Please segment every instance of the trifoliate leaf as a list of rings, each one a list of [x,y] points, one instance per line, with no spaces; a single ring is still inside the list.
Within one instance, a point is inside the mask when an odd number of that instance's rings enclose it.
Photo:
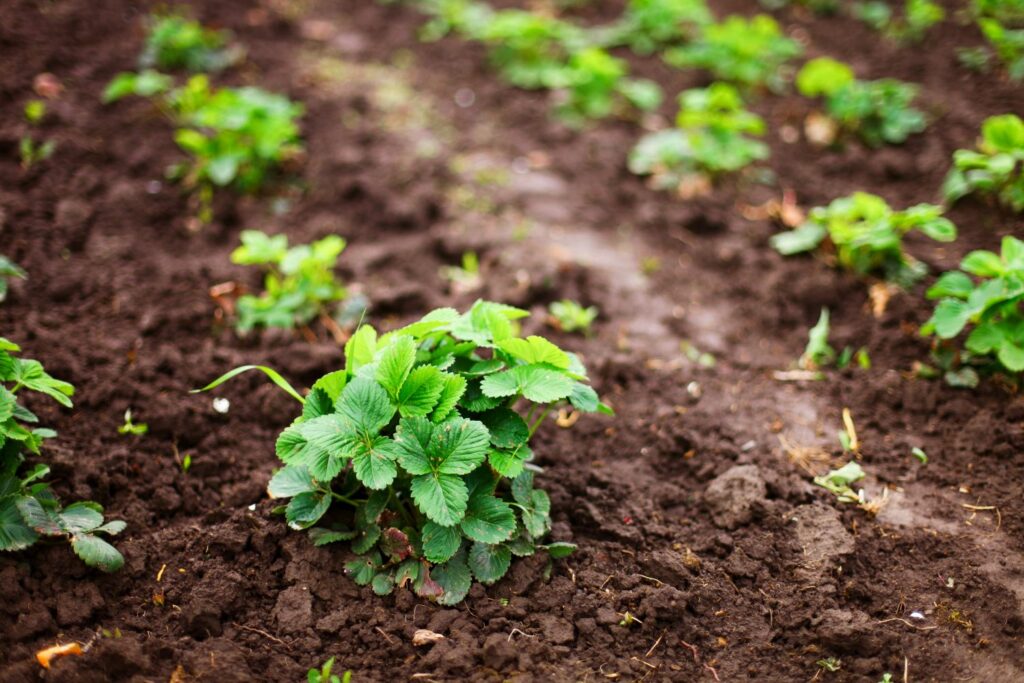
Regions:
[[[493,398],[486,396],[482,393],[480,381],[469,381],[459,404],[468,411],[473,412],[481,412],[489,410],[501,405],[502,401],[501,398]]]
[[[467,381],[463,376],[446,373],[442,373],[443,385],[436,405],[433,412],[432,419],[435,422],[440,422],[449,417],[457,404],[465,392],[467,387]]]
[[[71,539],[72,548],[75,553],[86,565],[100,569],[106,572],[115,572],[123,566],[124,559],[120,552],[105,540],[87,533],[73,535]]]
[[[267,492],[271,498],[289,498],[298,494],[316,491],[316,486],[311,475],[306,467],[289,465],[276,472],[267,486]]]
[[[577,548],[576,544],[565,542],[555,542],[543,546],[549,553],[553,559],[560,559],[568,556],[574,552]]]
[[[473,496],[469,501],[465,516],[460,525],[463,533],[472,540],[490,544],[500,543],[511,538],[516,528],[516,520],[513,510],[508,504],[488,493],[482,493]]]
[[[102,509],[99,505],[89,502],[76,502],[62,509],[58,515],[61,527],[68,533],[74,533],[91,532],[103,524],[103,516]]]
[[[405,381],[398,393],[397,400],[398,410],[403,417],[426,416],[433,410],[447,384],[444,374],[434,366],[426,365],[414,369]]]
[[[313,526],[327,512],[331,502],[331,495],[318,491],[301,493],[294,496],[287,506],[285,514],[288,524],[292,529],[301,530]]]
[[[374,576],[371,582],[371,587],[374,593],[379,596],[385,596],[393,592],[395,584],[393,576],[387,572],[377,572]]]
[[[468,474],[483,461],[488,447],[489,433],[482,423],[462,418],[454,418],[437,425],[420,417],[402,418],[396,432],[395,439],[401,450],[399,458],[401,464],[410,474],[423,475],[430,473],[441,474]]]
[[[498,349],[527,364],[548,364],[561,369],[568,369],[570,363],[568,355],[554,344],[546,339],[535,335],[522,339],[514,338],[501,341],[497,344]]]
[[[361,555],[370,551],[377,543],[381,537],[381,528],[376,524],[370,524],[361,530],[360,534],[352,541],[351,548],[354,553]]]
[[[335,409],[350,422],[351,428],[365,437],[377,435],[391,420],[395,413],[395,408],[391,403],[385,390],[376,382],[368,378],[358,377],[347,384],[339,396]]]
[[[526,446],[522,446],[517,449],[512,450],[500,449],[490,449],[488,456],[488,460],[491,466],[500,474],[510,478],[514,478],[523,472],[524,464],[532,455],[532,451]]]
[[[452,606],[462,601],[468,593],[472,582],[472,577],[466,561],[466,550],[461,550],[446,563],[433,567],[430,573],[433,578],[442,589],[444,593],[437,598],[437,603],[446,606]]]
[[[506,545],[512,554],[518,557],[524,557],[533,555],[536,550],[535,543],[525,531],[521,529]]]
[[[394,461],[399,452],[397,445],[391,439],[384,437],[375,437],[365,441],[358,441],[353,444],[352,453],[352,459],[353,469],[357,477],[367,488],[375,490],[384,489],[392,483],[396,476],[397,469]]]
[[[529,428],[525,421],[515,411],[502,407],[481,413],[478,418],[487,428],[490,434],[490,441],[496,448],[513,449],[526,444],[529,439]]]
[[[550,500],[546,492],[535,488],[531,493],[529,505],[524,505],[520,511],[524,526],[534,539],[538,539],[547,534],[551,527],[550,512]]]
[[[320,527],[315,527],[309,530],[310,539],[314,545],[318,547],[337,542],[350,540],[356,537],[359,532],[352,530],[337,530]]]
[[[410,373],[416,358],[416,344],[412,337],[403,335],[392,338],[389,344],[378,353],[376,379],[392,398],[397,398],[400,390]]]
[[[474,577],[482,583],[489,585],[494,583],[504,576],[511,564],[511,552],[505,545],[490,545],[476,541],[470,548],[467,563]]]
[[[438,564],[448,561],[459,549],[462,541],[462,534],[457,526],[444,527],[428,521],[423,527],[422,542],[424,555],[428,561]]]
[[[292,425],[283,431],[277,440],[276,447],[278,457],[288,465],[305,466],[316,480],[326,482],[334,478],[340,471],[346,458],[350,456],[349,450],[354,438],[353,425],[340,414],[330,414]]]
[[[527,365],[517,367],[507,371],[489,375],[482,380],[481,389],[484,395],[494,398],[503,398],[519,394],[536,403],[549,403],[569,397],[573,390],[574,381],[560,372],[543,367]]]
[[[358,558],[345,564],[345,570],[352,578],[357,585],[364,586],[369,585],[373,579],[380,564],[380,558],[379,553],[375,552],[362,557]]]
[[[442,526],[454,526],[464,517],[468,498],[466,487],[461,477],[448,474],[427,474],[412,478],[410,488],[412,497],[417,506],[429,519]]]
[[[29,547],[38,540],[39,535],[27,525],[15,503],[16,499],[12,496],[0,499],[0,551],[12,551],[19,550]]]

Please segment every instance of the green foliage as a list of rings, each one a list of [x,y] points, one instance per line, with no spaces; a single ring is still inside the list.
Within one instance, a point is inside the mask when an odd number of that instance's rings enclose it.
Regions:
[[[714,19],[704,0],[629,0],[622,18],[610,30],[609,43],[615,45],[627,45],[637,54],[648,55],[666,46],[691,40],[699,36],[702,29],[712,23]]]
[[[3,255],[0,255],[0,303],[6,300],[9,289],[9,280],[12,278],[25,279],[28,275],[21,267]]]
[[[41,122],[46,113],[46,105],[43,100],[34,99],[27,102],[24,108],[24,117],[29,124],[35,125]]]
[[[565,65],[571,53],[585,46],[585,39],[581,29],[561,20],[527,11],[510,9],[496,12],[482,26],[474,27],[476,32],[468,36],[490,46],[490,59],[507,81],[516,86],[529,89],[546,88],[551,90],[568,86]]]
[[[814,483],[824,488],[836,496],[838,502],[853,503],[858,503],[862,502],[860,497],[851,485],[865,476],[865,472],[858,462],[852,460],[839,468],[832,470],[826,474],[814,478]]]
[[[1005,25],[1014,26],[1024,25],[1024,0],[971,0],[971,10],[975,17],[993,19]]]
[[[873,28],[884,33],[888,37],[905,43],[916,43],[922,40],[930,28],[944,20],[946,15],[942,6],[932,0],[905,0],[903,8],[902,16],[894,16],[892,8],[887,3],[880,0],[853,3],[852,11],[853,15]]]
[[[119,435],[127,435],[142,436],[149,432],[147,423],[138,423],[134,422],[131,410],[129,409],[124,412],[124,422],[118,429]]]
[[[670,49],[664,53],[665,60],[673,66],[703,68],[708,70],[718,79],[728,81],[746,87],[767,87],[775,92],[781,90],[785,84],[785,67],[788,61],[802,55],[802,49],[797,42],[784,36],[775,20],[768,15],[757,15],[750,19],[739,16],[730,16],[721,22],[707,26],[700,37],[690,44]]]
[[[238,60],[239,52],[228,47],[230,36],[228,32],[209,29],[181,12],[148,15],[145,22],[147,33],[144,48],[139,60],[141,69],[155,68],[167,70],[182,69],[194,72],[208,72],[222,69]]]
[[[843,128],[857,134],[870,146],[879,146],[884,143],[902,143],[910,134],[923,131],[926,127],[925,115],[919,110],[910,106],[917,93],[917,86],[890,79],[871,81],[855,80],[851,67],[830,58],[817,58],[804,65],[797,77],[797,89],[807,97],[824,96],[828,115]]]
[[[241,238],[242,243],[231,255],[232,263],[259,266],[265,270],[264,290],[259,296],[245,295],[236,301],[237,318],[236,326],[239,333],[244,334],[258,327],[269,327],[289,329],[308,324],[319,315],[327,312],[330,304],[344,300],[347,292],[335,277],[334,270],[338,259],[345,246],[345,241],[339,236],[331,235],[307,245],[288,246],[288,238],[284,235],[269,236],[259,231],[243,231]]]
[[[809,331],[807,346],[799,361],[801,367],[808,370],[816,370],[832,363],[836,358],[836,352],[828,343],[830,331],[830,316],[828,308],[822,308],[818,322]]]
[[[576,301],[566,299],[560,301],[552,302],[549,307],[549,311],[558,328],[566,332],[579,332],[587,336],[591,335],[591,327],[600,310],[595,306],[584,307]]]
[[[1019,116],[1012,114],[989,117],[982,125],[982,137],[976,150],[958,150],[954,153],[953,167],[945,179],[942,192],[947,201],[954,202],[966,195],[974,193],[996,196],[1001,203],[1017,212],[1024,211],[1024,123]]]
[[[1024,259],[1024,241],[1012,236],[1003,237],[1000,254],[982,250],[970,252],[960,264],[960,270],[944,273],[926,293],[929,298],[938,300],[934,313],[921,330],[924,335],[934,335],[943,340],[953,339],[969,327],[973,328],[964,341],[960,362],[967,364],[973,359],[984,361],[996,360],[1001,367],[1012,375],[1024,371]]]
[[[713,178],[725,173],[738,171],[759,160],[766,159],[769,153],[767,146],[749,137],[763,135],[765,127],[762,119],[744,108],[742,97],[733,86],[723,83],[714,83],[709,88],[687,90],[680,95],[681,108],[674,129],[652,133],[644,136],[630,154],[629,167],[632,172],[641,175],[653,175],[656,186],[663,188],[676,186],[688,176],[698,175]]]
[[[992,46],[1000,60],[1005,64],[1009,78],[1016,81],[1024,78],[1024,29],[1011,29],[994,19],[984,19],[978,19],[978,25],[983,35]]]
[[[660,105],[662,96],[659,86],[652,81],[627,79],[628,67],[624,60],[614,57],[599,47],[590,47],[572,53],[565,69],[564,81],[568,94],[568,99],[559,112],[570,121],[607,118],[628,103],[644,111],[652,111]]]
[[[102,96],[102,101],[107,104],[131,95],[149,98],[170,91],[174,85],[174,79],[170,76],[151,69],[146,69],[138,73],[130,72],[118,73],[106,87]]]
[[[807,221],[796,229],[773,235],[771,245],[784,256],[815,250],[827,237],[835,249],[837,262],[840,266],[860,274],[879,274],[888,280],[906,287],[911,285],[924,275],[927,268],[904,251],[902,242],[904,234],[916,229],[935,241],[948,242],[956,239],[956,229],[952,222],[942,216],[942,208],[934,205],[920,204],[901,211],[894,211],[881,197],[863,192],[856,192],[850,196],[837,199],[826,207],[818,207],[812,210]]]
[[[383,595],[408,584],[420,595],[450,606],[463,600],[474,578],[489,585],[504,576],[513,556],[532,555],[539,547],[564,556],[568,546],[541,544],[551,527],[548,494],[535,488],[529,441],[551,410],[567,403],[582,412],[609,411],[589,385],[580,359],[538,336],[519,337],[517,320],[528,315],[527,311],[479,300],[466,314],[442,308],[399,330],[381,336],[370,326],[362,326],[345,345],[345,367],[317,380],[303,403],[302,415],[277,438],[277,454],[286,465],[270,480],[270,496],[290,499],[284,515],[292,529],[309,529],[315,545],[348,540],[357,557],[345,566],[355,581]]]
[[[13,551],[25,549],[44,537],[58,537],[67,539],[75,552],[87,565],[114,572],[124,564],[119,552],[98,535],[115,535],[125,528],[124,521],[104,522],[102,507],[92,502],[76,502],[64,508],[47,483],[42,481],[50,471],[43,463],[28,467],[25,462],[29,455],[38,455],[44,439],[55,437],[55,431],[38,426],[38,417],[21,403],[19,391],[25,390],[45,395],[66,407],[71,407],[72,386],[49,375],[38,361],[18,358],[19,346],[0,337],[0,551]]]
[[[350,683],[352,678],[352,671],[346,671],[341,677],[331,672],[335,663],[335,657],[332,657],[324,663],[320,669],[310,669],[307,673],[307,683]]]

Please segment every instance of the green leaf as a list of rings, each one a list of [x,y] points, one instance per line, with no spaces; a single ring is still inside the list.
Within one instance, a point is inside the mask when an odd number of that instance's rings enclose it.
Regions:
[[[340,530],[328,529],[321,527],[315,527],[309,530],[310,538],[314,545],[318,547],[332,543],[351,540],[357,536],[359,532],[352,530]]]
[[[345,348],[346,364],[345,370],[349,376],[353,375],[362,367],[372,362],[377,350],[377,334],[375,329],[367,324],[359,327],[346,344]]]
[[[529,439],[529,428],[525,421],[514,411],[508,408],[500,407],[480,414],[478,418],[487,428],[490,434],[490,443],[498,448],[513,449],[526,444]]]
[[[535,488],[531,493],[529,504],[523,506],[521,513],[524,526],[534,539],[538,539],[547,534],[551,527],[550,512],[550,500],[546,492]]]
[[[488,460],[490,464],[497,472],[506,477],[513,478],[519,475],[524,470],[524,464],[532,455],[532,451],[526,446],[522,446],[515,450],[495,449],[490,449],[488,456]]]
[[[413,475],[438,474],[467,474],[477,467],[485,458],[489,440],[489,433],[482,423],[462,418],[454,418],[437,425],[422,417],[402,418],[396,431],[395,440],[401,448],[399,459],[403,468]]]
[[[380,352],[376,373],[376,379],[390,396],[397,399],[399,391],[411,372],[416,356],[416,347],[415,340],[410,336],[404,336],[393,337],[391,343]]]
[[[447,384],[442,372],[433,366],[426,365],[414,369],[405,381],[398,393],[397,400],[398,410],[403,417],[426,416],[433,410]]]
[[[87,502],[76,502],[63,509],[59,514],[60,524],[66,532],[71,533],[91,532],[103,524],[103,516],[102,509],[98,504]]]
[[[397,469],[394,461],[399,453],[398,445],[393,441],[385,437],[376,437],[364,442],[357,442],[353,448],[353,469],[357,477],[367,488],[375,490],[385,489],[393,482],[397,474]]]
[[[462,534],[457,526],[444,527],[429,521],[423,526],[422,542],[424,555],[428,561],[438,564],[448,561],[458,551],[462,541]]]
[[[413,553],[413,548],[410,539],[406,533],[399,529],[394,527],[389,527],[382,532],[380,544],[380,549],[388,560],[392,562],[401,562],[409,558]]]
[[[569,398],[570,403],[576,410],[586,413],[598,412],[601,408],[602,404],[596,391],[591,387],[580,382],[576,382],[573,387],[573,391]]]
[[[331,399],[326,392],[321,389],[312,389],[306,399],[302,411],[302,418],[308,420],[330,414],[334,412],[334,400]]]
[[[306,492],[295,495],[287,506],[285,514],[288,525],[293,529],[300,530],[313,526],[327,511],[331,503],[331,496],[323,492]]]
[[[0,423],[5,422],[14,416],[15,409],[17,405],[17,401],[14,395],[4,387],[0,385]]]
[[[115,572],[124,565],[124,559],[119,551],[106,541],[92,534],[84,533],[71,536],[71,542],[72,548],[75,553],[86,565],[100,569],[105,572]]]
[[[947,339],[955,337],[969,321],[971,314],[971,309],[966,303],[957,299],[943,299],[938,304],[928,324],[934,325],[934,329],[940,338]]]
[[[371,587],[374,593],[379,596],[385,596],[393,592],[395,586],[395,582],[393,577],[390,573],[378,572],[374,576],[371,582]]]
[[[16,499],[12,496],[0,499],[0,551],[12,551],[24,549],[35,543],[39,538],[38,534],[27,525],[16,505]]]
[[[992,252],[983,250],[977,250],[969,253],[962,261],[960,265],[961,269],[969,273],[982,277],[997,277],[1004,272],[1004,265],[999,256]]]
[[[327,482],[334,478],[341,470],[345,459],[351,456],[351,448],[355,438],[352,425],[339,414],[331,414],[293,425],[282,432],[277,441],[276,448],[278,457],[288,465],[305,466],[316,480]]]
[[[72,403],[69,397],[74,394],[74,388],[71,384],[54,378],[46,373],[41,363],[35,360],[14,358],[13,363],[13,374],[10,380],[25,386],[29,389],[49,396],[65,407],[72,407]]]
[[[828,234],[827,228],[816,223],[805,223],[796,229],[776,234],[769,239],[770,245],[781,254],[786,256],[804,252],[811,251],[819,246]]]
[[[510,487],[514,500],[521,505],[528,505],[532,504],[532,496],[534,477],[534,473],[530,470],[525,470],[514,478]]]
[[[489,585],[494,583],[504,576],[511,564],[511,551],[503,545],[490,545],[476,541],[470,548],[468,559],[468,565],[474,577],[482,583]]]
[[[301,466],[293,466],[289,465],[277,471],[273,476],[267,486],[268,495],[272,498],[289,498],[298,494],[316,491],[316,486],[308,469]]]
[[[305,399],[276,371],[271,368],[265,366],[251,365],[244,365],[236,368],[223,375],[201,389],[196,389],[189,393],[198,393],[208,391],[213,389],[233,378],[243,373],[253,370],[257,370],[263,373],[277,386],[301,403],[304,403]]]
[[[514,513],[511,507],[503,501],[487,493],[481,493],[473,496],[469,501],[465,516],[461,523],[462,532],[472,540],[490,544],[494,544],[509,540],[516,529],[516,521]]]
[[[429,519],[442,526],[452,526],[460,522],[465,514],[468,498],[468,491],[461,477],[449,474],[427,474],[412,478],[410,488],[412,497],[417,506]]]
[[[546,339],[538,336],[530,336],[525,339],[508,339],[498,342],[497,347],[515,358],[527,364],[548,364],[561,369],[569,369],[569,359],[567,354],[554,344]]]
[[[332,404],[336,402],[346,384],[348,379],[348,375],[345,370],[339,370],[327,374],[323,376],[315,382],[311,389],[313,391],[319,390],[324,392],[329,398]]]
[[[368,378],[358,377],[347,384],[339,396],[336,406],[337,411],[351,422],[353,428],[365,437],[374,436],[390,422],[396,411],[384,389],[376,382]]]
[[[432,579],[438,583],[444,592],[437,599],[438,604],[446,606],[456,605],[464,599],[468,593],[472,583],[472,576],[466,561],[466,550],[460,550],[455,556],[445,563],[434,567],[431,572]]]
[[[465,378],[460,375],[456,375],[447,373],[442,373],[444,383],[432,416],[433,422],[440,422],[449,417],[457,404],[465,392],[467,387],[467,382]]]
[[[465,392],[460,400],[459,404],[468,411],[473,412],[483,412],[494,408],[504,403],[500,398],[493,398],[483,395],[481,388],[481,381],[469,381],[466,387]]]
[[[362,555],[370,551],[377,543],[380,539],[381,535],[381,529],[376,523],[366,526],[351,544],[351,548],[354,553]]]
[[[929,299],[934,299],[950,297],[966,299],[974,289],[974,284],[970,277],[964,273],[959,271],[950,271],[941,275],[932,287],[928,289],[926,294]]]
[[[16,501],[17,507],[25,523],[39,534],[52,536],[65,534],[65,532],[55,509],[51,505],[44,506],[37,498],[30,496],[21,496]]]
[[[482,380],[481,389],[484,395],[494,398],[504,398],[520,394],[527,399],[537,403],[551,403],[568,397],[573,393],[574,382],[571,378],[557,371],[535,365],[517,366],[507,371],[489,375]]]
[[[577,548],[576,544],[565,542],[555,542],[543,546],[549,553],[553,559],[560,559],[568,556],[574,552]]]
[[[369,585],[373,579],[380,564],[380,560],[379,553],[374,552],[370,554],[356,559],[345,564],[345,570],[352,578],[357,585],[364,586]]]
[[[536,548],[534,541],[530,537],[528,533],[522,530],[517,534],[506,544],[512,554],[518,557],[526,557],[535,554]]]
[[[401,563],[397,569],[395,575],[395,583],[399,588],[404,587],[407,583],[411,582],[415,583],[419,578],[422,566],[421,561],[414,558],[410,558]]]
[[[1024,348],[1021,347],[1008,340],[1004,340],[1000,346],[997,355],[1000,362],[1004,367],[1012,372],[1020,372],[1024,371]]]
[[[213,183],[220,186],[227,186],[235,179],[239,168],[239,157],[232,155],[227,155],[213,158],[207,166],[206,171]]]

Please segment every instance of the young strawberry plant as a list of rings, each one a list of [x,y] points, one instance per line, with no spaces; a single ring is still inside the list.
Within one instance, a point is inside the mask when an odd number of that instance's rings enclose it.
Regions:
[[[785,85],[785,67],[788,62],[802,54],[802,48],[797,42],[784,36],[775,20],[768,15],[757,15],[750,19],[738,16],[730,16],[721,22],[707,26],[700,37],[690,44],[670,49],[664,53],[665,60],[671,65],[683,68],[702,68],[708,70],[718,79],[731,82],[744,87],[766,87],[774,91],[780,91]]]
[[[237,316],[236,325],[239,334],[245,334],[258,327],[269,327],[289,329],[305,325],[319,316],[329,314],[330,305],[345,299],[347,290],[336,279],[334,272],[338,258],[345,247],[345,241],[339,236],[331,235],[307,245],[288,246],[288,238],[284,235],[269,236],[259,231],[243,231],[241,238],[242,243],[231,255],[232,262],[241,265],[259,266],[265,270],[264,291],[259,295],[242,295],[235,304]]]
[[[278,438],[276,452],[285,465],[271,480],[268,489],[272,498],[290,499],[283,512],[292,529],[308,529],[315,545],[347,541],[356,557],[345,566],[355,582],[384,595],[408,584],[420,595],[450,606],[463,600],[474,579],[490,585],[507,573],[513,556],[523,557],[544,548],[555,558],[567,555],[575,546],[545,541],[551,527],[549,497],[535,486],[530,440],[551,410],[568,404],[580,412],[610,412],[587,382],[586,372],[578,358],[539,336],[519,338],[517,320],[528,315],[524,310],[479,300],[467,313],[439,308],[410,326],[380,336],[371,326],[362,326],[345,345],[346,366],[319,379],[304,400],[274,372],[270,377],[303,403],[301,415]],[[246,369],[238,368],[205,388],[209,390]]]
[[[9,280],[12,278],[25,279],[28,275],[21,267],[0,253],[0,303],[6,300],[9,289]]]
[[[622,18],[608,30],[608,35],[604,42],[610,45],[628,45],[634,52],[647,56],[664,47],[696,39],[704,28],[715,20],[704,0],[629,0]]]
[[[714,82],[709,88],[687,90],[680,95],[680,110],[676,120],[677,128],[648,134],[642,138],[630,154],[629,167],[634,174],[652,176],[654,186],[662,189],[682,187],[691,184],[695,177],[710,181],[724,174],[739,171],[753,163],[767,158],[769,153],[766,145],[749,137],[763,135],[765,128],[762,118],[744,108],[742,97],[732,85]]]
[[[1000,254],[982,250],[970,252],[960,264],[960,270],[944,273],[926,293],[929,298],[938,300],[933,315],[920,331],[925,335],[934,335],[943,340],[955,339],[968,327],[972,328],[963,343],[964,349],[959,359],[962,367],[994,360],[1011,375],[1024,371],[1024,268],[1024,241],[1007,235],[1002,241]]]
[[[94,502],[79,502],[63,507],[49,485],[43,481],[50,471],[46,465],[38,463],[30,467],[25,463],[29,457],[39,455],[43,440],[57,436],[54,431],[38,426],[38,417],[21,403],[22,392],[27,391],[45,395],[66,407],[72,407],[73,386],[49,376],[38,361],[18,357],[19,346],[0,337],[0,551],[15,551],[24,549],[47,537],[62,538],[70,541],[73,550],[86,564],[107,571],[115,571],[123,565],[123,559],[119,552],[99,535],[116,535],[126,527],[123,521],[104,522],[103,508]]]
[[[550,320],[556,328],[569,333],[578,332],[586,336],[591,336],[591,328],[599,313],[599,309],[595,306],[585,307],[576,301],[566,299],[560,301],[552,302],[549,306]]]
[[[149,15],[145,21],[147,35],[139,63],[142,69],[155,68],[169,70],[182,69],[194,72],[208,72],[221,70],[237,61],[241,56],[241,50],[229,46],[230,36],[228,32],[209,29],[180,11]]]
[[[905,0],[903,8],[902,16],[894,16],[893,9],[886,3],[879,0],[854,3],[852,10],[853,15],[876,30],[880,31],[888,37],[904,43],[921,42],[930,28],[944,20],[946,13],[942,6],[932,0]]]
[[[1024,28],[1013,29],[994,19],[983,18],[978,20],[978,25],[982,33],[1006,68],[1008,76],[1013,80],[1018,81],[1024,78]]]
[[[773,235],[771,245],[784,256],[815,250],[827,239],[835,251],[835,261],[842,267],[863,275],[876,274],[905,287],[909,287],[927,272],[927,268],[903,250],[903,236],[912,230],[916,230],[937,241],[950,242],[956,238],[956,229],[952,222],[942,216],[942,207],[928,204],[920,204],[901,211],[893,210],[881,197],[863,192],[856,192],[850,196],[836,199],[826,207],[817,207],[811,211],[806,222],[796,229]]]
[[[824,97],[827,114],[839,127],[856,134],[868,145],[876,147],[886,143],[897,144],[906,140],[909,135],[923,131],[927,125],[923,112],[910,106],[917,93],[917,86],[892,79],[869,81],[855,80],[851,67],[830,58],[817,58],[804,65],[796,79],[798,90],[806,97]]]
[[[564,76],[568,96],[567,100],[560,108],[559,112],[568,122],[578,124],[585,120],[605,118],[631,105],[643,111],[652,111],[660,105],[662,95],[659,86],[652,81],[627,78],[628,67],[625,61],[614,57],[599,47],[589,47],[573,53],[567,63]]]
[[[987,118],[982,127],[982,137],[976,150],[958,150],[954,152],[953,167],[945,179],[942,191],[947,202],[954,202],[969,194],[976,193],[996,196],[1001,203],[1017,212],[1024,211],[1024,132],[1024,121],[1014,113]]]
[[[549,88],[555,89],[567,86],[566,64],[570,54],[586,46],[584,34],[578,27],[558,19],[523,10],[506,10],[497,12],[473,34],[466,36],[490,46],[490,58],[501,74],[509,83],[527,89]]]

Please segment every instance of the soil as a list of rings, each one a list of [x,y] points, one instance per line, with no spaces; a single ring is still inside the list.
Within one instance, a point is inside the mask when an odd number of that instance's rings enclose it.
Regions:
[[[812,104],[795,96],[762,97],[754,108],[768,119],[775,186],[724,183],[710,196],[688,202],[650,189],[625,169],[625,156],[641,131],[636,122],[607,122],[576,132],[549,117],[549,96],[507,88],[488,67],[483,50],[455,39],[423,44],[415,35],[424,18],[411,8],[358,1],[195,2],[199,18],[233,30],[249,58],[221,81],[258,84],[304,101],[307,156],[297,183],[272,198],[217,197],[215,223],[193,234],[188,202],[162,172],[179,158],[166,121],[141,99],[102,107],[98,96],[113,74],[134,67],[146,3],[11,0],[0,7],[0,224],[3,251],[31,273],[0,308],[2,332],[78,389],[74,411],[34,405],[61,436],[44,453],[62,497],[94,499],[129,527],[117,541],[127,565],[114,576],[88,570],[61,544],[0,557],[0,681],[296,681],[332,655],[356,680],[723,681],[835,680],[994,681],[1024,680],[1024,400],[992,381],[971,392],[915,378],[909,370],[930,348],[915,329],[930,314],[922,286],[893,296],[881,316],[872,315],[867,284],[812,258],[783,259],[766,245],[776,226],[750,209],[791,189],[804,209],[858,189],[878,193],[897,206],[935,200],[953,149],[971,146],[985,116],[1024,109],[1020,86],[958,67],[953,47],[980,44],[975,28],[947,21],[916,48],[897,47],[850,18],[814,18],[795,7],[775,14],[812,56],[826,53],[851,63],[861,78],[891,76],[921,83],[932,126],[902,146],[873,151],[854,143],[827,152],[780,136],[798,130]],[[371,299],[373,322],[389,329],[441,305],[464,307],[479,295],[533,309],[532,327],[581,352],[617,417],[582,418],[571,430],[545,424],[535,448],[552,501],[555,538],[580,544],[565,561],[523,560],[495,587],[476,586],[457,608],[442,608],[403,592],[381,599],[343,576],[344,551],[315,547],[273,515],[263,488],[276,465],[272,440],[294,415],[292,401],[260,378],[241,378],[217,393],[232,401],[226,415],[189,391],[239,363],[268,363],[302,386],[340,364],[342,351],[324,330],[237,338],[218,318],[208,288],[233,279],[256,287],[255,275],[227,259],[244,227],[285,232],[297,243],[335,232],[349,240],[340,273]],[[877,517],[838,502],[788,456],[781,440],[844,460],[835,438],[848,407],[861,441],[867,495],[889,499]],[[938,271],[1007,234],[1024,235],[1024,221],[981,202],[965,201],[950,212],[962,236],[949,246],[911,240],[910,251]],[[833,345],[869,348],[872,368],[830,372],[822,382],[783,382],[772,376],[799,356],[822,305],[833,311]],[[23,109],[38,73],[53,72],[64,86],[37,134],[58,141],[55,156],[26,171],[17,164]],[[592,338],[568,337],[543,327],[546,304],[569,296],[603,311]],[[453,292],[438,271],[469,248],[481,254],[485,283],[477,292]],[[632,57],[634,72],[658,79],[669,94],[707,79]],[[32,656],[41,647],[74,640],[92,645],[83,656],[62,658],[44,673]],[[605,21],[622,9],[619,2],[594,2],[578,18]],[[142,438],[116,434],[127,408],[150,429]],[[712,2],[717,13],[758,11],[755,1]],[[414,647],[411,635],[422,627],[446,636],[434,645]],[[713,354],[715,365],[695,361],[685,348]],[[829,674],[816,663],[830,656],[842,666]],[[927,466],[910,455],[913,446],[928,452]]]

